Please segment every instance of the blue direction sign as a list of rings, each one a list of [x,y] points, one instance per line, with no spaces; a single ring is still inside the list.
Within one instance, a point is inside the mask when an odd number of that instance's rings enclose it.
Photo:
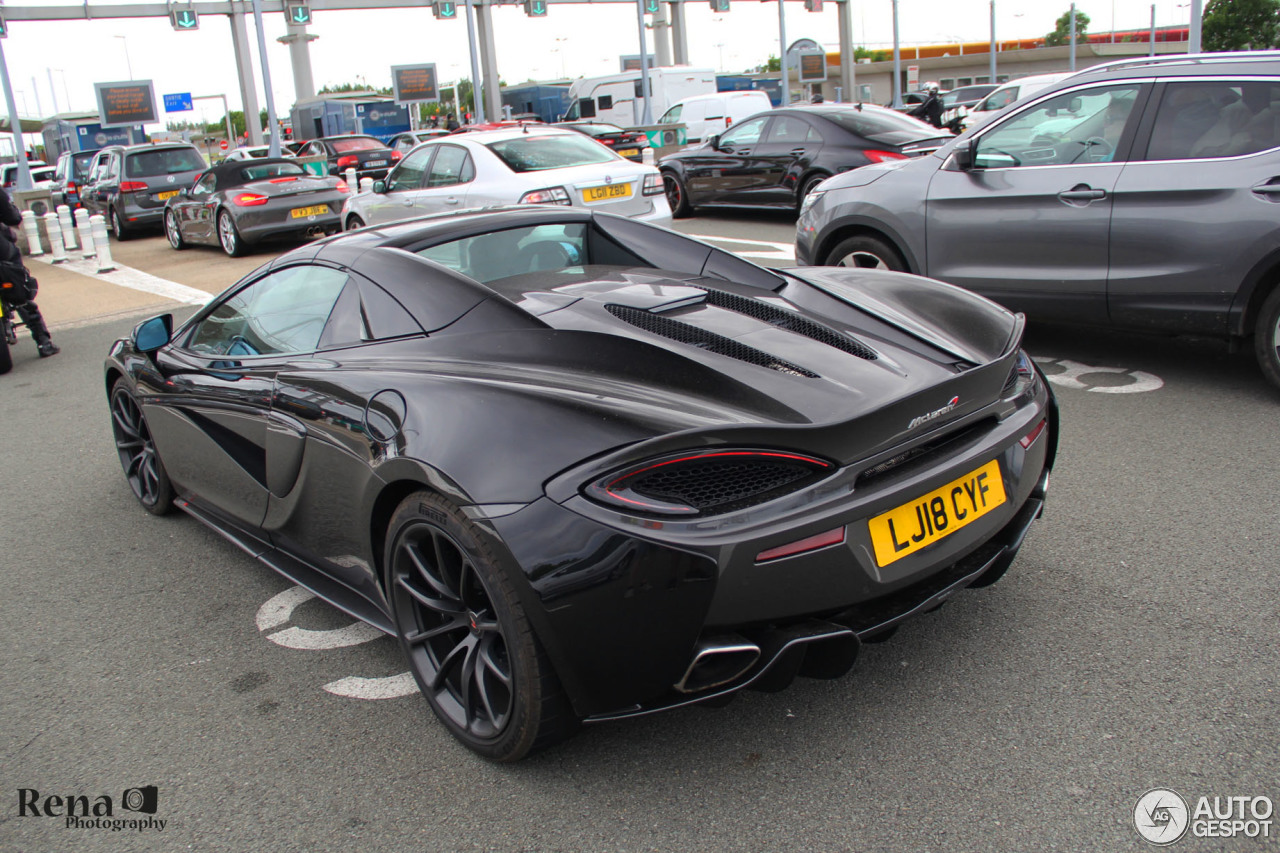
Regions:
[[[174,94],[164,94],[163,99],[164,111],[168,112],[193,111],[193,101],[191,93],[176,93]]]
[[[309,4],[303,3],[286,3],[286,18],[290,24],[299,25],[306,25],[312,23],[312,16]]]

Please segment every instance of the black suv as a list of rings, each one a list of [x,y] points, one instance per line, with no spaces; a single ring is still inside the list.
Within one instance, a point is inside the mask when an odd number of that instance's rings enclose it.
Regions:
[[[127,239],[141,228],[161,226],[166,200],[177,196],[181,190],[192,186],[196,177],[208,167],[197,148],[188,144],[149,144],[107,147],[97,153],[88,183],[81,188],[80,201],[93,214],[103,214],[119,240]]]

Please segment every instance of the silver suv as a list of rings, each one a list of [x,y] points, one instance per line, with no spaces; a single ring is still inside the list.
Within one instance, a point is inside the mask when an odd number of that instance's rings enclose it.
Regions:
[[[891,268],[923,274],[971,289],[1037,318],[1243,340],[1252,336],[1264,374],[1280,386],[1280,104],[1280,51],[1124,60],[1080,72],[1014,105],[929,156],[864,167],[826,180],[806,201],[797,226],[796,257],[799,263]]]

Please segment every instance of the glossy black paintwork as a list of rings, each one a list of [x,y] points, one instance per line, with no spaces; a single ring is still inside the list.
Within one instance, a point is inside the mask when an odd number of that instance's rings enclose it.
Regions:
[[[918,133],[896,132],[865,138],[827,118],[832,111],[852,109],[847,106],[825,106],[780,108],[767,112],[768,122],[755,145],[725,145],[717,139],[663,157],[658,166],[664,171],[678,176],[685,186],[690,204],[697,206],[754,206],[794,208],[801,202],[800,192],[815,178],[824,178],[872,163],[866,152],[872,150],[899,152],[906,147],[934,140],[941,144],[940,131],[922,127]],[[798,121],[811,130],[807,138],[790,142],[770,141],[773,126],[784,119]]]
[[[123,375],[142,405],[183,507],[268,565],[384,630],[393,629],[381,583],[385,524],[400,499],[418,489],[435,490],[463,508],[500,559],[579,714],[604,718],[688,701],[671,693],[703,631],[805,621],[894,594],[907,603],[891,618],[898,619],[939,592],[913,597],[915,586],[1013,529],[1018,509],[1031,505],[1056,443],[1056,425],[1026,451],[1017,442],[1053,409],[1046,384],[1025,400],[1002,399],[1021,335],[1022,319],[964,291],[904,276],[804,270],[805,278],[762,269],[697,241],[630,220],[563,209],[523,208],[440,217],[330,238],[278,257],[240,283],[300,263],[333,266],[351,272],[315,353],[255,358],[201,355],[184,348],[185,337],[213,305],[175,331],[172,343],[148,357],[119,340],[107,360],[107,386]],[[581,487],[608,472],[670,451],[719,446],[767,447],[809,453],[835,462],[835,474],[811,487],[726,516],[673,522],[629,515],[583,498]],[[492,289],[412,254],[416,249],[504,227],[590,222],[594,239],[650,266],[611,269],[550,295]],[[1001,459],[1011,504],[934,547],[882,571],[867,562],[865,520],[993,458]],[[604,306],[626,302],[663,304],[701,287],[780,306],[875,348],[877,359],[862,359],[748,316],[696,300],[675,312],[683,320],[738,337],[813,371],[806,379],[651,335],[616,318]],[[939,434],[967,430],[967,443],[932,465],[869,489],[853,488],[860,471]],[[838,525],[853,531],[845,545],[767,565],[754,564],[755,553]],[[954,412],[923,429],[909,423],[954,398]]]

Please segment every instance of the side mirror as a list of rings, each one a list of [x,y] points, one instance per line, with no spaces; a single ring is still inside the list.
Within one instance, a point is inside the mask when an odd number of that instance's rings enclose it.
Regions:
[[[133,344],[138,351],[144,353],[153,353],[171,341],[172,334],[173,314],[164,314],[144,321],[135,328],[132,335]]]
[[[190,188],[184,187],[179,190],[179,198],[187,198],[190,194]]]
[[[372,190],[376,194],[385,194],[387,191],[387,183],[383,180],[378,180],[373,183]]]
[[[962,171],[969,171],[973,169],[974,163],[973,138],[959,140],[952,149],[952,157],[957,168]]]
[[[707,145],[714,150],[719,150],[720,146],[720,134],[712,134],[707,137]]]

